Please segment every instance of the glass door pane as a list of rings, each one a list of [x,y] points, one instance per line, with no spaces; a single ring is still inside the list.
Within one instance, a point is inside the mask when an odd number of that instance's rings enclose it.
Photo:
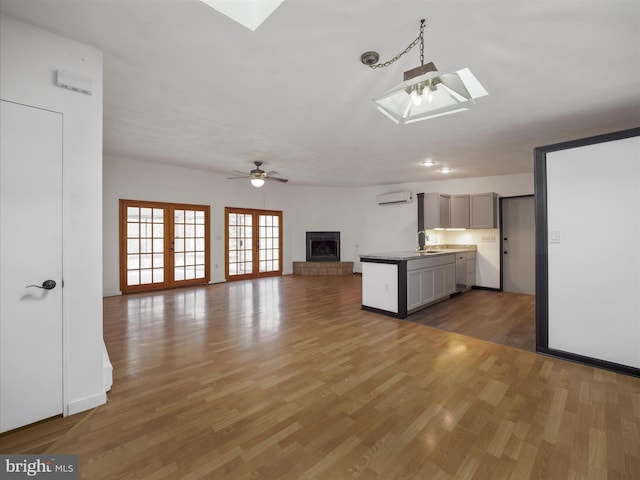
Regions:
[[[266,276],[282,275],[282,212],[265,210],[241,209],[225,207],[226,223],[225,229],[226,239],[226,280],[236,280]]]
[[[189,205],[129,200],[120,200],[120,286],[123,293],[127,293],[189,285],[205,284],[209,282],[209,207],[204,205]]]
[[[280,270],[280,240],[279,215],[270,215],[260,214],[259,219],[259,273],[270,272],[276,272]]]
[[[173,222],[174,224],[174,237],[173,241],[174,259],[174,283],[192,280],[201,280],[206,278],[206,242],[205,211],[185,208],[184,209],[174,208]]]
[[[227,237],[228,269],[228,276],[249,275],[253,273],[253,215],[248,213],[231,212],[227,214],[227,229],[228,233]]]
[[[126,276],[126,286],[153,285],[161,285],[165,284],[164,259],[164,223],[165,213],[164,208],[126,206]]]

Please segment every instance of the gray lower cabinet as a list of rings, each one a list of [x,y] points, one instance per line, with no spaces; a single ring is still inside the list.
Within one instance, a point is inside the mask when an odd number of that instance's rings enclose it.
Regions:
[[[410,312],[449,295],[456,292],[456,287],[455,254],[444,254],[431,257],[414,260],[409,260],[407,267],[407,310]]]
[[[462,291],[471,287],[475,284],[476,266],[476,251],[468,251],[466,252],[462,252],[456,253],[456,287],[457,291]]]

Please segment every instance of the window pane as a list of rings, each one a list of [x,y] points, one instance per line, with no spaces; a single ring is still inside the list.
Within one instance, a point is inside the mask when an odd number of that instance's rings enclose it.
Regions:
[[[195,250],[198,251],[204,251],[205,249],[205,244],[204,239],[198,238],[200,239],[196,239],[195,244]]]
[[[139,251],[139,240],[135,239],[131,239],[127,241],[127,253],[138,253]]]
[[[183,252],[184,250],[184,239],[175,239],[174,248],[175,251],[178,252]]]
[[[184,210],[175,210],[174,213],[174,222],[177,223],[184,223],[184,217],[185,219]]]
[[[177,238],[182,238],[185,236],[184,233],[184,225],[182,224],[176,224],[174,230],[174,236]]]
[[[140,229],[139,236],[141,237],[148,238],[152,237],[152,225],[147,223],[141,223],[140,225]]]
[[[140,268],[142,268],[147,269],[152,267],[152,255],[148,254],[142,254],[144,255],[140,255]]]
[[[190,280],[195,278],[195,267],[193,266],[189,266],[191,267],[185,267],[185,278],[186,280]]]
[[[195,263],[198,265],[203,265],[205,262],[205,257],[204,252],[197,252],[195,258]]]
[[[179,281],[184,280],[185,278],[184,267],[175,267],[174,270],[174,280]]]
[[[164,251],[164,240],[162,239],[154,239],[153,242],[153,252],[155,253],[159,253]]]
[[[131,270],[133,271],[128,271],[127,276],[127,285],[131,286],[140,284],[139,283],[139,271],[137,270]]]
[[[152,251],[152,240],[150,239],[141,239],[140,242],[140,252],[143,253],[151,253]]]
[[[164,281],[164,269],[160,268],[161,269],[154,269],[153,272],[153,283],[163,283]]]
[[[182,266],[185,264],[184,261],[184,254],[182,253],[175,253],[174,256],[174,265],[177,266]]]
[[[153,211],[153,222],[156,223],[161,223],[161,225],[164,221],[164,210],[162,209],[154,208]]]
[[[162,224],[153,224],[153,237],[157,238],[159,237],[163,237],[164,235],[164,225]]]
[[[130,238],[137,238],[139,235],[139,224],[137,223],[128,223],[127,226],[127,236]]]
[[[140,221],[142,222],[146,222],[151,223],[152,219],[152,209],[150,208],[140,208]]]
[[[205,276],[205,269],[204,265],[199,265],[197,266],[196,267],[196,278],[204,278]]]
[[[205,222],[205,215],[204,211],[196,211],[195,223],[198,224],[204,224]]]
[[[135,254],[133,255],[127,255],[127,269],[129,270],[138,269],[140,264],[139,259],[139,255]]]
[[[187,252],[185,255],[185,265],[194,265],[195,263],[195,257],[194,253],[190,252]]]
[[[185,224],[184,235],[184,236],[190,238],[194,237],[195,231],[195,227],[196,226],[187,224],[186,226]]]
[[[146,283],[152,283],[151,280],[151,272],[153,272],[149,269],[150,270],[140,270],[140,284],[143,285]]]
[[[203,225],[196,225],[195,228],[195,232],[194,236],[201,238],[204,238],[205,236],[205,226]]]
[[[127,207],[127,220],[131,222],[138,222],[139,220],[139,208],[137,207]]]
[[[185,213],[185,223],[188,223],[193,224],[195,221],[195,211],[191,210],[186,210]]]
[[[140,283],[143,284],[148,284],[152,283],[152,271],[151,269],[148,269],[144,270],[140,270]]]
[[[164,255],[162,254],[154,254],[153,257],[153,267],[155,268],[164,266]]]

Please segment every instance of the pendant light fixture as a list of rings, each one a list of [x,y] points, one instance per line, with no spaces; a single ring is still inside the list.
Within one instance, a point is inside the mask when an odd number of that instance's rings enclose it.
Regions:
[[[373,69],[386,67],[392,64],[419,43],[421,65],[411,70],[404,72],[404,81],[398,85],[386,91],[374,99],[378,109],[396,123],[402,125],[440,116],[468,110],[468,104],[475,103],[475,99],[488,95],[488,93],[467,67],[452,73],[439,72],[433,63],[424,64],[424,28],[425,20],[421,19],[420,34],[406,49],[387,62],[378,63],[379,55],[375,52],[369,51],[361,55],[361,62]]]

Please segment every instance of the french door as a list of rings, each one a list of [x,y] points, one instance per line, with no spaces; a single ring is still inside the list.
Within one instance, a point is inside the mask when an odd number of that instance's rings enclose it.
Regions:
[[[226,206],[225,211],[225,277],[227,281],[261,277],[282,275],[282,211],[277,211],[233,208]]]
[[[126,200],[120,200],[120,285],[122,293],[128,293],[209,283],[210,278],[209,243],[209,206]]]

